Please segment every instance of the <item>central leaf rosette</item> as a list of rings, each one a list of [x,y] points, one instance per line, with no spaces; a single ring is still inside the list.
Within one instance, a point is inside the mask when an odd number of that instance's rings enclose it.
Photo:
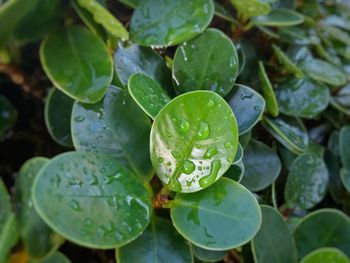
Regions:
[[[150,150],[152,163],[158,176],[162,181],[170,189],[177,192],[195,192],[210,186],[226,172],[233,162],[238,146],[238,129],[236,119],[230,107],[223,98],[214,92],[208,91],[196,91],[183,94],[175,98],[160,111],[155,120],[151,132],[151,137]]]

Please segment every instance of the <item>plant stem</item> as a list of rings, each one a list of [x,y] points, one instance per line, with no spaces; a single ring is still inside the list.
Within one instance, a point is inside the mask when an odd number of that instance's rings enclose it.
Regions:
[[[169,203],[168,196],[170,195],[171,191],[167,186],[163,186],[163,187],[160,191],[155,197],[153,200],[153,208],[170,208],[168,207],[167,206],[168,201]]]

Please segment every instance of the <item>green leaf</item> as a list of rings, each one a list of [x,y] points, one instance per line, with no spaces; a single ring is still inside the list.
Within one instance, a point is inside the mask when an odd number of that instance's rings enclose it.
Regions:
[[[250,192],[239,184],[227,178],[222,178],[211,187],[199,192],[188,194],[178,193],[173,201],[171,209],[171,218],[176,229],[187,239],[194,244],[200,247],[211,250],[226,250],[241,246],[253,238],[259,229],[261,224],[261,212],[256,199]]]
[[[229,11],[227,11],[225,7],[219,3],[215,1],[214,2],[215,10],[214,14],[219,17],[225,20],[234,24],[238,24],[238,21],[236,21]]]
[[[242,179],[245,171],[245,167],[244,166],[243,161],[239,161],[238,163],[234,164],[232,164],[230,168],[228,170],[224,175],[224,176],[233,180],[237,182],[240,182]]]
[[[127,245],[116,250],[116,260],[120,263],[155,263],[160,262],[177,263],[187,263],[193,261],[193,256],[189,246],[183,238],[177,232],[169,220],[158,217],[154,217],[148,227],[140,237]],[[140,256],[140,252],[142,252],[142,256]]]
[[[274,117],[277,117],[279,114],[278,102],[277,102],[275,93],[271,83],[267,74],[265,70],[264,64],[260,61],[259,62],[259,77],[263,94],[263,96],[266,102],[266,108],[269,113]]]
[[[344,187],[345,187],[346,191],[350,192],[350,171],[348,169],[342,168],[340,171],[340,178]]]
[[[4,184],[0,176],[0,263],[7,263],[8,261],[9,253],[11,249],[17,242],[18,236],[17,225],[17,221],[15,215],[12,211],[11,202],[10,197]]]
[[[290,169],[284,192],[286,203],[289,207],[297,207],[303,209],[310,209],[320,202],[324,197],[326,193],[328,185],[329,177],[327,168],[322,159],[315,154],[307,152],[297,157],[293,162]]]
[[[211,185],[223,175],[233,162],[238,146],[238,130],[235,117],[230,107],[217,93],[209,91],[194,91],[178,96],[165,106],[157,116],[152,127],[150,148],[152,164],[159,178],[165,184],[172,190],[178,192],[192,192],[201,190]]]
[[[162,57],[151,48],[143,47],[134,44],[129,46],[125,46],[120,45],[117,49],[114,54],[114,58],[115,70],[118,77],[120,81],[123,86],[127,86],[129,78],[136,73],[143,73],[147,75],[157,81],[162,87],[167,89],[168,92],[171,96],[171,89],[172,85],[171,78],[171,73]]]
[[[338,91],[337,94],[333,95],[330,100],[331,105],[336,109],[349,116],[350,116],[350,105],[349,101],[350,97],[350,86],[349,84],[345,86]]]
[[[139,4],[141,1],[142,0],[118,0],[121,2],[125,4],[126,5],[127,5],[132,8],[136,8]]]
[[[29,160],[22,166],[16,179],[16,198],[18,210],[18,220],[19,232],[25,249],[31,258],[41,259],[59,247],[63,240],[47,226],[34,209],[32,202],[31,188],[34,180],[42,167],[48,163],[49,159],[42,157],[36,157]]]
[[[129,38],[129,34],[120,21],[113,16],[110,12],[95,0],[75,0],[80,6],[90,12],[96,22],[97,23],[101,25],[107,32],[115,38],[120,38],[123,40],[128,40]]]
[[[247,0],[243,1],[239,0],[230,0],[230,1],[235,8],[236,8],[239,13],[248,18],[254,16],[264,15],[268,14],[271,10],[271,8],[268,4],[263,1],[259,0]]]
[[[315,45],[319,44],[321,40],[313,29],[299,26],[294,26],[296,27],[284,27],[278,28],[277,34],[279,35],[281,40],[290,44],[305,45]]]
[[[286,54],[277,46],[273,44],[272,46],[279,63],[281,64],[286,71],[291,73],[295,75],[297,77],[301,77],[304,75],[300,68],[290,60]]]
[[[297,117],[310,118],[314,118],[316,117],[327,108],[330,98],[330,94],[329,90],[327,86],[312,80],[308,78],[289,78],[283,82],[278,86],[276,90],[276,94],[279,106],[281,113],[288,115]]]
[[[206,249],[196,246],[192,244],[191,246],[194,256],[201,261],[206,262],[215,262],[223,260],[225,256],[227,253],[227,251],[215,251]]]
[[[154,80],[148,76],[142,73],[136,73],[129,78],[128,87],[129,92],[132,97],[135,101],[147,115],[154,119],[160,111],[171,99],[162,87]]]
[[[243,158],[243,163],[245,170],[244,175],[240,183],[248,189],[255,192],[265,189],[269,186],[276,180],[279,175],[281,171],[281,162],[277,154],[273,150],[263,143],[252,139],[245,150]]]
[[[0,94],[0,141],[4,139],[5,139],[6,136],[9,130],[11,130],[15,125],[17,121],[18,114],[17,111],[9,100],[5,97]]]
[[[304,257],[300,262],[301,263],[318,263],[322,262],[343,263],[348,263],[350,262],[349,258],[340,250],[335,248],[328,247],[330,248],[321,248],[309,253],[309,254]]]
[[[107,155],[78,152],[67,152],[57,156],[44,166],[34,181],[33,190],[33,203],[38,213],[51,228],[69,240],[82,246],[99,249],[109,249],[124,245],[139,236],[150,222],[152,211],[150,188],[146,183],[142,183],[132,172]]]
[[[345,126],[341,128],[339,135],[339,151],[341,159],[342,165],[349,170],[350,168],[350,152],[349,148],[350,142],[350,126]]]
[[[265,109],[265,101],[263,97],[258,93],[254,90],[246,86],[238,84],[235,84],[232,91],[228,95],[226,98],[236,117],[239,131],[240,136],[241,135],[247,132],[255,126],[261,118],[263,113]]]
[[[240,162],[241,161],[242,161],[244,153],[244,151],[242,146],[239,142],[235,158],[234,159],[233,165],[234,164],[236,164]]]
[[[76,26],[73,27],[61,28],[54,31],[45,38],[40,47],[40,57],[43,68],[46,73],[55,86],[75,100],[87,103],[95,103],[102,99],[105,94],[112,79],[113,68],[112,61],[107,49],[102,40],[82,27]]]
[[[55,252],[55,253],[41,261],[39,262],[42,263],[70,263],[71,261],[63,254],[59,252]]]
[[[346,84],[347,80],[347,78],[344,72],[335,66],[327,62],[317,59],[308,59],[310,60],[306,60],[300,64],[300,68],[308,75],[312,78],[318,81],[328,84],[336,86],[341,86]]]
[[[65,3],[59,0],[52,0],[48,1],[44,0],[31,0],[30,2],[35,3],[30,10],[27,11],[24,16],[17,25],[13,33],[14,38],[17,43],[24,44],[36,40],[40,38],[60,23],[60,20],[63,18]],[[22,6],[23,3],[28,1],[22,1]]]
[[[293,263],[297,263],[297,253],[295,244],[291,233],[287,224],[281,214],[276,210],[269,206],[263,205],[261,206],[262,216],[262,224],[260,229],[256,235],[253,239],[251,244],[254,257],[254,262],[259,263],[270,263],[274,262]]]
[[[212,0],[194,0],[190,1],[184,0],[171,1],[161,0],[146,0],[140,2],[133,14],[130,27],[131,38],[135,43],[146,46],[155,46],[159,47],[164,46],[173,46],[193,38],[201,32],[208,26],[212,19],[214,14],[214,5]]]
[[[267,130],[284,146],[295,154],[299,154],[306,151],[309,143],[309,138],[305,127],[303,123],[298,118],[285,116],[280,115],[280,116],[276,118],[272,118],[265,116],[262,123]]]
[[[71,134],[71,118],[74,101],[69,97],[57,89],[56,88],[52,88],[47,97],[45,104],[45,112],[44,110],[45,118],[45,123],[48,131],[54,141],[61,145],[68,147],[73,146]]]
[[[150,120],[127,93],[118,88],[111,86],[110,90],[107,94],[104,100],[92,105],[76,103],[73,108],[72,119],[72,133],[74,146],[78,151],[93,152],[97,153],[100,152],[115,158],[125,166],[131,169],[141,178],[148,180],[152,175],[153,171],[148,150],[150,129]]]
[[[317,249],[324,247],[330,247],[337,248],[343,252],[349,257],[350,255],[350,222],[349,217],[339,210],[333,209],[321,209],[311,213],[305,217],[303,219],[296,227],[293,232],[298,252],[299,261],[309,253]]]
[[[175,89],[178,94],[201,89],[214,91],[223,96],[227,95],[232,88],[237,77],[239,68],[237,51],[232,41],[222,32],[216,29],[211,28],[206,30],[200,35],[194,39],[184,43],[177,48],[174,58],[173,75]]]
[[[304,22],[304,16],[292,10],[288,9],[275,9],[271,11],[271,12],[264,16],[260,16],[254,17],[251,19],[252,23],[256,25],[269,26],[281,27],[286,26],[294,26],[300,24]]]

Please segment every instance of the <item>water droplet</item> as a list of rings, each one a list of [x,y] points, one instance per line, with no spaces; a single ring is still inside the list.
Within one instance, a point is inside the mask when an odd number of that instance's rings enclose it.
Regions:
[[[209,175],[202,177],[199,181],[199,185],[203,188],[204,188],[212,184],[216,179],[219,171],[221,167],[221,161],[219,160],[214,160],[211,165],[211,169]]]
[[[93,175],[91,175],[91,178],[89,182],[90,185],[98,185],[99,182],[97,176]]]
[[[214,101],[210,99],[208,102],[208,107],[210,107],[211,108],[215,106],[215,102]]]
[[[180,154],[180,153],[176,151],[172,151],[171,153],[172,155],[175,159],[179,159],[181,155]]]
[[[207,139],[209,135],[210,131],[209,129],[209,125],[206,122],[202,121],[200,123],[199,129],[197,133],[197,135],[198,139],[203,140]]]
[[[118,172],[115,174],[105,176],[105,183],[108,184],[112,183],[114,181],[118,181],[119,178],[122,174]]]
[[[91,228],[93,226],[93,222],[90,218],[86,218],[84,221],[84,225],[89,228]]]
[[[158,159],[158,163],[163,163],[164,159],[165,158],[159,157],[158,157],[157,161]]]
[[[171,162],[169,162],[171,161],[167,162],[167,166],[171,166]]]
[[[195,166],[193,162],[189,160],[185,160],[183,164],[182,169],[185,174],[190,174],[195,170]]]
[[[74,121],[79,122],[83,122],[85,119],[86,118],[82,115],[77,115],[79,116],[74,117]]]
[[[217,148],[215,146],[212,146],[208,147],[204,155],[203,156],[204,159],[209,159],[216,155],[217,153]]]
[[[190,129],[190,123],[186,120],[182,118],[180,121],[179,126],[180,131],[183,133],[187,133]]]
[[[180,49],[184,59],[184,61],[187,61],[188,60],[185,48],[182,46],[181,45]]]
[[[74,200],[72,200],[69,205],[70,205],[71,208],[75,211],[81,211],[80,205],[78,201]]]
[[[227,148],[231,147],[231,143],[228,141],[226,141],[224,145],[225,148]]]

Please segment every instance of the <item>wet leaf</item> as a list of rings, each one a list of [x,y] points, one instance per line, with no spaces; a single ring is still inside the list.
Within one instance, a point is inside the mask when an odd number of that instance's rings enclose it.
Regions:
[[[262,123],[267,130],[284,146],[288,149],[296,154],[299,154],[306,151],[309,143],[309,138],[306,129],[304,125],[298,118],[285,116],[280,115],[280,116],[276,118],[272,118],[265,116]]]
[[[34,182],[33,189],[33,202],[37,211],[44,221],[55,231],[74,243],[92,248],[109,249],[124,245],[138,237],[150,222],[152,211],[150,190],[146,183],[142,183],[133,173],[114,159],[103,154],[96,154],[80,152],[66,152],[55,157],[41,170]]]
[[[288,9],[275,9],[268,13],[267,15],[254,17],[250,20],[256,25],[269,26],[281,27],[286,26],[294,26],[300,24],[304,22],[304,16],[292,10]]]
[[[310,209],[320,202],[324,197],[326,193],[328,185],[329,177],[327,168],[322,159],[313,153],[306,153],[297,157],[292,164],[288,176],[285,188],[284,194],[286,202],[289,207],[297,207],[303,209]]]
[[[305,217],[303,219],[296,227],[293,232],[298,252],[298,258],[301,259],[314,250],[324,247],[331,247],[339,249],[349,257],[350,255],[350,222],[349,217],[339,210],[333,209],[321,209],[311,213]]]
[[[150,147],[152,164],[159,178],[172,190],[178,192],[192,192],[201,190],[211,185],[223,175],[233,162],[238,146],[238,131],[235,117],[232,112],[229,106],[220,96],[213,92],[209,91],[194,91],[177,97],[165,106],[157,116],[153,124],[151,132],[151,142]]]
[[[222,32],[216,29],[210,29],[206,30],[196,38],[190,41],[184,43],[177,48],[174,58],[173,73],[174,86],[178,94],[201,89],[214,91],[223,96],[227,95],[233,86],[238,74],[238,58],[236,49],[232,41]]]
[[[129,34],[120,21],[113,16],[110,12],[99,3],[95,0],[75,0],[79,5],[91,14],[96,22],[97,23],[101,25],[107,32],[115,38],[120,38],[123,40],[128,40],[129,38]]]
[[[40,59],[45,72],[56,87],[74,99],[81,102],[88,103],[95,103],[102,99],[105,94],[112,79],[113,68],[112,67],[112,60],[105,45],[99,38],[82,27],[76,26],[61,28],[56,30],[49,34],[42,43],[40,49]]]
[[[277,101],[278,101],[280,111],[284,114],[297,117],[310,118],[314,118],[316,117],[327,108],[330,98],[330,94],[329,90],[327,86],[317,82],[313,81],[312,79],[306,78],[296,79],[298,78],[289,78],[278,86],[276,90]]]
[[[180,234],[197,246],[211,250],[226,250],[240,246],[252,239],[259,229],[261,224],[261,212],[256,199],[251,193],[239,184],[227,178],[222,178],[211,187],[199,192],[188,194],[178,193],[173,201],[171,209],[171,216],[174,225]]]
[[[229,0],[232,4],[237,10],[240,13],[246,17],[250,17],[255,16],[264,15],[268,14],[271,10],[271,8],[268,4],[261,0],[245,0],[244,2],[240,0]]]
[[[270,206],[263,205],[261,206],[262,216],[262,224],[260,229],[256,235],[253,239],[251,244],[254,257],[254,262],[259,263],[284,262],[285,263],[297,263],[297,253],[295,244],[291,233],[287,223],[279,212]]]
[[[134,241],[127,245],[116,250],[116,261],[122,263],[155,263],[159,262],[178,263],[187,263],[193,261],[193,256],[190,247],[173,226],[169,220],[158,217],[154,217],[148,227],[143,233],[143,234]],[[143,251],[141,258],[140,256],[139,251]]]
[[[279,113],[278,102],[277,102],[275,93],[271,83],[267,74],[265,70],[264,64],[260,61],[259,62],[259,77],[261,84],[264,100],[265,98],[267,112],[268,111],[273,117],[277,117]]]
[[[300,262],[301,263],[317,263],[323,262],[344,263],[349,263],[350,261],[348,257],[340,250],[339,249],[328,247],[330,248],[321,248],[309,253],[309,254],[304,257]]]
[[[31,258],[36,259],[43,258],[58,248],[64,240],[61,238],[49,228],[37,213],[33,207],[31,189],[34,180],[41,169],[45,165],[49,162],[49,159],[42,157],[36,157],[29,160],[22,166],[16,179],[16,197],[18,212],[18,221],[19,233],[23,242],[25,250]]]
[[[59,144],[68,147],[73,146],[71,134],[71,119],[72,111],[74,100],[69,97],[57,89],[56,88],[52,88],[46,100],[45,105],[45,122],[47,129],[53,140]]]
[[[265,109],[265,101],[263,97],[258,93],[254,90],[246,86],[242,85],[236,84],[226,98],[236,117],[239,131],[240,136],[241,135],[247,132],[255,126],[262,116]]]
[[[160,111],[171,99],[165,91],[156,81],[144,74],[140,73],[136,73],[129,78],[128,89],[130,94],[137,104],[141,107],[143,111],[153,119],[154,119]]]
[[[280,173],[281,169],[281,162],[277,154],[273,150],[263,143],[258,141],[252,140],[248,145],[244,152],[243,161],[244,169],[245,167],[244,175],[240,183],[244,186],[251,191],[259,191],[264,189],[272,184],[276,180]]]
[[[157,0],[147,0],[141,2],[136,8],[132,17],[130,27],[131,38],[135,43],[146,46],[172,46],[191,39],[193,38],[201,32],[208,26],[212,19],[214,14],[214,3],[210,0],[196,0],[192,1],[180,0],[175,1]]]

